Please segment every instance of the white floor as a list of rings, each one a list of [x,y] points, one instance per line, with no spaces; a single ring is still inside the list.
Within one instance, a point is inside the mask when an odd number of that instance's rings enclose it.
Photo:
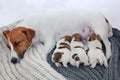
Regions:
[[[17,20],[22,19],[26,17],[32,16],[49,10],[54,10],[64,8],[71,8],[84,9],[89,10],[98,11],[102,13],[108,18],[112,25],[112,26],[117,28],[120,29],[120,0],[0,0],[0,26],[6,25],[11,23]]]

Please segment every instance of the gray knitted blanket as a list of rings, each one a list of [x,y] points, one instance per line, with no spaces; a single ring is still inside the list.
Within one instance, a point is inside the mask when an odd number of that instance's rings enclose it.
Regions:
[[[109,61],[109,66],[110,67],[106,68],[102,66],[96,65],[98,66],[94,69],[88,68],[90,67],[80,66],[80,68],[73,67],[70,64],[68,68],[61,67],[63,68],[57,68],[51,61],[52,50],[49,54],[48,52],[47,60],[45,59],[44,54],[45,53],[44,48],[41,43],[34,44],[26,53],[23,59],[19,63],[15,65],[10,62],[10,50],[6,47],[5,43],[5,39],[3,35],[2,36],[2,31],[8,29],[10,30],[14,28],[14,26],[19,22],[16,22],[14,23],[4,27],[0,28],[0,80],[67,80],[65,79],[70,80],[120,80],[120,31],[116,29],[113,28],[113,31],[114,35],[110,39],[112,45],[112,49],[111,49],[113,54],[112,55],[111,59]]]

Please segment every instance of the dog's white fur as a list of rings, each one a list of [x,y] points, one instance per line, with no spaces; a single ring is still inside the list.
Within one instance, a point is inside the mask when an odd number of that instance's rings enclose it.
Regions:
[[[68,35],[75,32],[77,33],[77,32],[79,33],[81,29],[82,26],[79,25],[83,23],[87,23],[91,26],[95,33],[100,35],[106,48],[106,55],[107,59],[109,59],[111,55],[111,49],[110,45],[111,45],[108,39],[108,37],[111,37],[113,33],[112,34],[112,30],[111,27],[109,23],[106,23],[104,16],[102,14],[93,12],[94,13],[82,11],[76,10],[60,10],[60,11],[48,13],[40,14],[42,15],[35,16],[25,19],[16,26],[16,27],[21,26],[33,29],[36,31],[36,35],[34,39],[33,40],[33,45],[34,43],[34,42],[41,41],[45,44],[46,54],[46,56],[48,52],[52,50],[55,45],[55,34],[56,34],[60,37],[64,35]]]
[[[58,40],[57,45],[56,45],[56,49],[54,51],[52,55],[52,62],[54,62],[57,67],[61,67],[61,64],[60,64],[61,61],[64,67],[69,67],[67,65],[70,60],[69,60],[70,59],[70,53],[71,51],[69,49],[66,48],[59,49],[59,47],[64,46],[64,45],[60,45],[60,43],[62,43],[62,42],[67,43],[69,45],[71,44],[68,41],[65,41],[65,38],[62,38],[62,39]],[[55,62],[53,58],[54,58],[54,55],[56,52],[62,52],[58,54],[62,54],[62,56],[61,59],[57,62]],[[62,54],[63,53],[63,54]]]
[[[81,42],[74,41],[75,38],[73,36],[73,38],[70,45],[71,45],[71,53],[70,60],[70,64],[77,67],[78,68],[80,64],[80,63],[84,63],[84,65],[89,65],[88,60],[88,56],[86,55],[86,51],[84,49],[84,44]],[[76,60],[71,57],[75,54],[77,54],[76,58],[77,57],[80,59],[78,61],[74,61]],[[76,46],[80,46],[82,48],[75,48]]]
[[[100,63],[100,65],[104,65],[106,68],[108,66],[107,59],[105,56],[103,51],[102,50],[102,44],[100,42],[100,40],[99,42],[96,38],[96,40],[90,41],[88,41],[88,47],[89,49],[88,54],[89,62],[91,66],[89,67],[94,68],[95,68],[97,63]],[[95,48],[97,47],[101,48],[99,49]]]

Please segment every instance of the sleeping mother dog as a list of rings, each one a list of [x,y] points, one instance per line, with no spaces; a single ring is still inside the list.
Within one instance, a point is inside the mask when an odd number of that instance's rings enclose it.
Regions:
[[[3,33],[6,39],[6,45],[10,48],[11,52],[11,62],[15,64],[16,63],[20,61],[20,60],[24,55],[24,54],[29,47],[36,42],[40,41],[40,42],[44,43],[44,46],[46,50],[45,54],[47,57],[47,53],[49,53],[54,47],[57,39],[58,39],[65,35],[71,35],[74,33],[82,33],[82,29],[86,26],[82,26],[83,24],[87,24],[89,26],[94,30],[95,34],[99,34],[102,40],[105,45],[106,49],[106,56],[108,60],[111,56],[111,44],[109,40],[107,39],[113,35],[111,26],[110,25],[108,21],[102,14],[94,12],[90,12],[75,10],[61,10],[59,11],[53,12],[41,14],[42,15],[35,16],[25,19],[21,22],[12,30],[11,31],[7,30],[3,31]]]

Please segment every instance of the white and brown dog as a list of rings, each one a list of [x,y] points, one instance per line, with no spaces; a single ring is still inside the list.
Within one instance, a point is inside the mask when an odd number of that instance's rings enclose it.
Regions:
[[[94,68],[95,68],[97,63],[100,63],[100,65],[104,65],[106,68],[108,66],[107,59],[104,54],[103,50],[102,49],[102,43],[99,41],[101,40],[99,35],[96,35],[94,32],[91,36],[90,34],[90,38],[88,42],[88,47],[89,49],[88,54],[89,62],[91,66],[89,67]]]
[[[91,27],[97,35],[98,34],[99,34],[102,40],[105,45],[106,49],[106,55],[107,59],[109,59],[111,55],[111,48],[110,43],[108,39],[108,38],[112,36],[112,29],[108,21],[103,15],[98,13],[94,13],[77,10],[59,10],[61,11],[51,12],[45,13],[37,16],[31,17],[27,19],[25,19],[16,26],[16,28],[10,31],[8,30],[4,31],[3,33],[6,38],[7,44],[10,47],[11,51],[11,62],[16,63],[19,61],[20,56],[23,56],[25,52],[30,46],[30,45],[35,43],[36,42],[40,41],[45,44],[44,45],[46,50],[45,55],[46,57],[48,52],[52,50],[55,45],[55,34],[62,35],[69,35],[69,33],[66,34],[65,32],[74,32],[79,33],[79,32],[83,27],[79,25],[86,23],[91,26]]]
[[[84,48],[84,44],[82,42],[82,36],[78,33],[76,33],[72,35],[72,40],[70,46],[71,44],[71,53],[70,60],[70,64],[77,67],[78,68],[81,62],[82,63],[85,65],[89,65],[88,60],[88,55],[87,57],[86,52]]]
[[[69,60],[70,58],[71,47],[70,48],[71,36],[65,36],[59,40],[60,40],[57,42],[56,49],[54,51],[52,55],[52,62],[54,62],[57,67],[61,67],[61,63],[63,64],[64,67],[69,67],[67,65],[70,60]],[[60,63],[60,62],[62,62]]]

